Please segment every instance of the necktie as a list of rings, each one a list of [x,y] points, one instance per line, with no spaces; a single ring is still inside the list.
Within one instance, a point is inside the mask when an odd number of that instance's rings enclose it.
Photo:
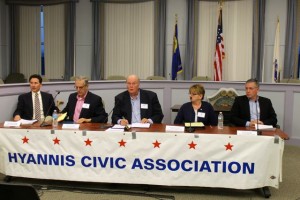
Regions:
[[[41,118],[40,111],[41,113],[40,108],[40,102],[38,97],[38,93],[35,93],[35,119],[39,121],[41,120]]]

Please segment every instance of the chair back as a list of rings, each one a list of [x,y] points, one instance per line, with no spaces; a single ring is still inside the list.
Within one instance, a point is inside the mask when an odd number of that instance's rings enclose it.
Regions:
[[[191,79],[194,81],[211,81],[211,78],[207,76],[196,76]]]
[[[145,79],[150,80],[166,80],[166,78],[162,76],[149,76]]]
[[[126,77],[121,75],[110,75],[112,76],[108,76],[107,79],[108,80],[126,80]]]
[[[279,81],[281,82],[279,83],[298,83],[299,85],[300,81],[299,79],[283,79]]]
[[[42,77],[42,82],[50,82],[50,80],[48,78],[44,77]]]
[[[20,73],[13,73],[9,74],[5,80],[5,83],[25,83],[26,81],[24,74]]]

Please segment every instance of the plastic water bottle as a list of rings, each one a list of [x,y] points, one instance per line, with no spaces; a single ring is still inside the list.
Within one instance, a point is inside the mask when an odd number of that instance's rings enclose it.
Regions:
[[[222,112],[219,112],[218,119],[218,129],[223,129],[223,125],[224,117]]]
[[[58,116],[58,114],[56,110],[54,110],[52,117],[53,118],[52,123],[52,127],[55,128],[58,126],[58,120],[57,122]]]

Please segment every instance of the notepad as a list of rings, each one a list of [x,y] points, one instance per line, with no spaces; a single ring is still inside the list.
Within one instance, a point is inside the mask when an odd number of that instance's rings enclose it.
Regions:
[[[59,115],[58,119],[57,120],[58,122],[62,121],[66,118],[67,114],[67,112],[64,113]]]
[[[205,125],[201,122],[185,122],[185,127],[201,128],[205,127]]]

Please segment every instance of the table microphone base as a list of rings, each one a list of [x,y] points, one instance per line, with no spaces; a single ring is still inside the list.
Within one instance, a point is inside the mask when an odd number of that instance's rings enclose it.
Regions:
[[[195,128],[191,127],[186,127],[186,129],[185,130],[190,133],[191,133],[195,132]]]
[[[39,126],[42,127],[50,126],[52,125],[44,122]]]

